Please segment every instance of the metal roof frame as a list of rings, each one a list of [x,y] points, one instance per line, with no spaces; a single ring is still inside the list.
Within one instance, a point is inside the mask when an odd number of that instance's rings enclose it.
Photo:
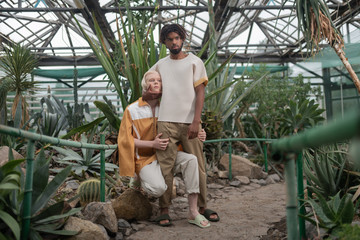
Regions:
[[[94,14],[105,37],[108,41],[108,47],[113,48],[113,42],[117,40],[113,23],[120,10],[126,14],[124,6],[118,6],[117,1],[113,0],[9,0],[0,2],[0,42],[8,43],[13,42],[20,43],[28,47],[38,54],[40,61],[40,66],[64,66],[99,65],[88,45],[82,37],[74,18],[78,20],[90,36],[96,39],[94,25],[91,15]],[[214,11],[217,46],[219,59],[227,59],[236,49],[232,62],[249,63],[279,63],[298,62],[304,60],[304,40],[297,30],[297,21],[291,0],[285,6],[281,0],[214,0]],[[165,0],[157,0],[158,8],[157,16],[152,21],[159,26],[166,23],[176,22],[183,25],[187,30],[189,34],[186,44],[188,50],[197,51],[202,47],[209,37],[208,20],[208,1],[182,0],[175,1]],[[333,20],[337,27],[343,32],[349,29],[360,27],[360,2],[356,0],[326,0]],[[132,5],[129,10],[136,11],[154,11],[156,6],[136,6]],[[59,44],[59,38],[64,44]]]

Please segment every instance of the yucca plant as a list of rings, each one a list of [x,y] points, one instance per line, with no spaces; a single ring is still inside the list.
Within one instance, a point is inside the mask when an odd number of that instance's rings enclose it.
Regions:
[[[31,81],[30,75],[33,70],[37,65],[37,60],[30,50],[18,44],[14,44],[4,48],[5,55],[0,58],[0,68],[5,74],[5,78],[11,79],[9,91],[15,91],[14,105],[13,103],[12,108],[12,115],[14,118],[16,111],[18,103],[22,105],[22,117],[21,121],[22,125],[29,119],[29,117],[26,100],[23,92],[34,88],[36,82]]]
[[[329,10],[324,0],[295,0],[294,4],[296,10],[298,21],[298,29],[303,33],[307,46],[306,46],[312,54],[319,49],[319,45],[321,41],[326,40],[329,44],[335,51],[343,63],[350,75],[358,91],[360,94],[360,82],[356,74],[345,55],[345,53],[343,50],[344,46],[344,42],[342,37],[340,33],[333,22],[330,15]],[[283,2],[284,4],[289,1],[287,0]]]

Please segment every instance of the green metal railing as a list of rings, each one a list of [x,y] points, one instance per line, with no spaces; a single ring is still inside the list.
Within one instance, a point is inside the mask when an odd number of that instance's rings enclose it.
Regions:
[[[346,118],[329,123],[326,125],[313,128],[295,136],[283,138],[272,142],[271,147],[273,160],[285,163],[285,177],[287,192],[286,206],[288,239],[295,240],[302,238],[306,238],[303,224],[298,228],[297,200],[295,187],[296,183],[295,178],[295,159],[302,163],[301,153],[303,149],[317,147],[322,145],[334,143],[346,140],[358,135],[360,132],[360,112],[356,109],[354,112],[347,114]],[[298,179],[298,185],[302,185],[302,168],[300,171],[298,164],[298,178],[301,177],[301,180]]]
[[[209,143],[228,142],[229,163],[229,177],[228,175],[229,180],[232,180],[232,142],[243,141],[256,141],[265,143],[263,145],[264,161],[265,171],[268,172],[268,164],[267,147],[267,143],[270,143],[275,140],[273,139],[259,138],[227,138],[225,139],[216,139],[208,140],[204,141],[204,144]]]
[[[28,138],[26,169],[26,178],[24,194],[24,203],[21,234],[21,239],[25,240],[28,239],[29,229],[30,231],[31,211],[32,192],[33,180],[32,178],[33,174],[33,165],[35,149],[35,141],[39,141],[45,143],[49,143],[54,145],[81,148],[95,149],[99,149],[101,153],[100,154],[101,169],[100,170],[100,201],[105,203],[105,150],[110,149],[116,149],[117,145],[105,145],[105,137],[102,133],[100,136],[100,144],[95,144],[85,143],[68,140],[60,139],[38,134],[28,131],[18,129],[2,125],[0,125],[0,133],[10,135],[10,136]]]
[[[345,119],[330,123],[325,126],[320,126],[304,132],[298,135],[277,140],[273,139],[252,138],[234,138],[210,140],[205,141],[204,143],[229,142],[229,179],[232,180],[232,142],[239,141],[258,141],[263,142],[265,166],[265,171],[267,171],[268,162],[267,157],[267,143],[271,143],[272,159],[279,162],[284,162],[285,166],[285,179],[287,190],[286,210],[288,239],[295,240],[301,238],[305,238],[305,228],[301,221],[298,229],[298,209],[295,184],[296,186],[295,176],[298,176],[298,195],[301,200],[303,197],[303,189],[302,158],[301,153],[303,149],[341,141],[348,139],[360,133],[360,113],[357,111],[348,115]],[[31,207],[32,183],[32,173],[34,157],[35,141],[38,141],[55,145],[66,146],[80,148],[99,149],[101,152],[101,201],[105,201],[105,155],[104,151],[107,149],[116,149],[118,145],[106,145],[104,135],[100,136],[100,144],[83,143],[46,136],[2,125],[0,125],[0,133],[10,135],[16,137],[23,137],[29,140],[27,152],[27,168],[24,200],[28,204],[24,204],[23,217],[23,222],[21,234],[23,239],[27,239],[29,231],[31,216],[30,217]],[[297,158],[297,173],[295,175],[295,159]],[[300,212],[306,210],[300,208]]]

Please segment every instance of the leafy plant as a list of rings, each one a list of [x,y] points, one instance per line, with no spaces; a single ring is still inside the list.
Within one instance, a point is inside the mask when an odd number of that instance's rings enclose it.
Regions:
[[[65,202],[63,201],[50,205],[49,206],[49,201],[57,191],[59,187],[63,184],[71,171],[71,167],[65,168],[60,172],[49,182],[49,167],[50,159],[45,159],[45,154],[43,149],[41,149],[34,162],[34,167],[32,175],[33,182],[32,191],[32,196],[30,219],[30,224],[29,239],[42,239],[41,234],[51,234],[68,236],[76,234],[76,232],[60,230],[64,223],[65,218],[78,212],[81,208],[76,208],[69,210],[65,210]],[[3,199],[6,203],[7,208],[4,210],[15,219],[20,225],[23,221],[23,213],[25,206],[24,197],[25,191],[24,187],[25,177],[21,169],[15,169],[18,173],[15,175],[20,176],[21,188],[12,189],[8,197]],[[15,164],[17,160],[13,160],[8,163]]]
[[[112,107],[112,104],[111,106],[104,95],[105,98],[103,99],[107,102],[106,103],[99,101],[94,101],[94,105],[103,112],[104,115],[109,122],[109,123],[118,133],[120,126],[121,121],[120,119],[117,115],[115,111]]]
[[[285,78],[278,73],[268,74],[268,76],[256,85],[248,95],[243,98],[236,111],[235,116],[235,125],[241,137],[254,137],[279,138],[283,136],[284,132],[279,130],[280,120],[284,118],[284,112],[280,110],[289,107],[289,101],[292,101],[300,103],[306,100],[310,94],[315,94],[317,97],[319,89],[311,87],[310,83],[304,83],[303,77],[301,75],[292,79]],[[253,68],[252,71],[247,73],[249,80],[243,79],[243,84],[239,87],[237,95],[240,95],[258,79],[260,79],[267,71],[264,65],[259,67],[261,68],[257,69]]]
[[[95,149],[81,149],[82,155],[81,155],[73,150],[68,148],[63,148],[54,146],[50,146],[65,157],[56,161],[59,163],[66,165],[70,165],[72,170],[77,175],[82,176],[83,172],[87,172],[93,174],[98,174],[100,170],[100,153],[93,156]],[[105,171],[114,171],[119,167],[114,164],[110,163],[105,163]],[[81,134],[81,142],[87,143],[92,139],[90,138],[88,139],[85,134]],[[111,156],[115,149],[111,149],[109,150],[105,150],[105,158]]]
[[[299,133],[297,132],[308,128],[313,127],[318,123],[325,119],[320,115],[326,110],[322,109],[319,109],[319,104],[316,104],[314,100],[305,99],[300,102],[296,102],[291,99],[287,108],[281,110],[281,115],[280,119],[281,125],[281,135],[289,135]]]
[[[318,226],[326,229],[330,231],[341,226],[343,224],[348,224],[352,222],[355,213],[355,209],[354,205],[351,200],[351,194],[345,194],[340,198],[340,191],[327,202],[320,192],[316,192],[316,200],[310,198],[304,202],[310,205],[313,210],[303,217],[308,221]]]
[[[18,103],[22,105],[22,114],[21,125],[23,125],[29,118],[25,96],[23,96],[23,92],[27,90],[31,89],[35,86],[36,82],[30,81],[30,74],[37,65],[37,61],[33,54],[32,54],[30,50],[18,44],[14,44],[7,47],[5,45],[4,49],[5,55],[0,58],[0,66],[1,70],[5,73],[5,78],[10,79],[10,91],[15,91],[16,94],[14,99],[14,103],[12,106],[12,115],[14,118],[16,111]]]
[[[343,194],[350,191],[350,188],[359,184],[358,177],[360,173],[353,170],[348,161],[349,155],[347,151],[347,144],[333,144],[335,145],[324,146],[314,149],[310,149],[304,152],[304,173],[308,183],[308,189],[313,192],[318,192],[327,199],[339,192]]]
[[[104,37],[95,18],[93,16],[98,41],[90,38],[83,29],[81,25],[77,22],[79,27],[100,63],[108,75],[110,82],[115,88],[119,96],[123,110],[124,110],[128,104],[138,99],[141,95],[141,81],[144,74],[158,59],[163,57],[166,55],[165,46],[162,47],[160,53],[156,51],[156,46],[153,35],[151,23],[145,21],[140,24],[141,18],[137,18],[134,20],[133,12],[128,10],[125,20],[121,13],[120,26],[117,20],[117,33],[119,42],[116,42],[116,49],[114,50],[114,54],[111,54],[104,43]],[[129,8],[129,1],[125,1],[125,6]]]
[[[338,228],[333,231],[332,231],[330,236],[332,239],[345,240],[356,240],[359,238],[360,234],[360,226],[356,224],[352,225],[353,224],[343,224]]]
[[[21,176],[20,172],[16,171],[15,168],[25,160],[23,158],[18,160],[13,160],[8,162],[0,167],[0,231],[0,239],[6,239],[5,235],[10,236],[12,233],[16,240],[20,239],[20,226],[16,218],[15,218],[5,210],[9,207],[10,196],[13,190],[18,191],[20,190],[20,181]]]

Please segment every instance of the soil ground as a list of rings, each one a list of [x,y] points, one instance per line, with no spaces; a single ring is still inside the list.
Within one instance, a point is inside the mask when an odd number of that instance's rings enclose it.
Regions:
[[[263,186],[246,186],[238,188],[230,187],[222,189],[208,189],[210,195],[215,195],[220,197],[211,199],[208,204],[208,207],[218,212],[221,219],[219,222],[211,223],[211,227],[204,229],[198,227],[187,222],[187,210],[174,212],[176,208],[176,199],[173,200],[174,209],[170,209],[170,214],[173,220],[173,225],[169,227],[162,227],[146,221],[143,222],[145,227],[125,239],[131,240],[151,240],[155,239],[164,240],[195,240],[210,239],[219,240],[217,239],[233,240],[282,239],[273,235],[274,225],[284,222],[285,214],[286,216],[285,201],[286,192],[284,182]]]

